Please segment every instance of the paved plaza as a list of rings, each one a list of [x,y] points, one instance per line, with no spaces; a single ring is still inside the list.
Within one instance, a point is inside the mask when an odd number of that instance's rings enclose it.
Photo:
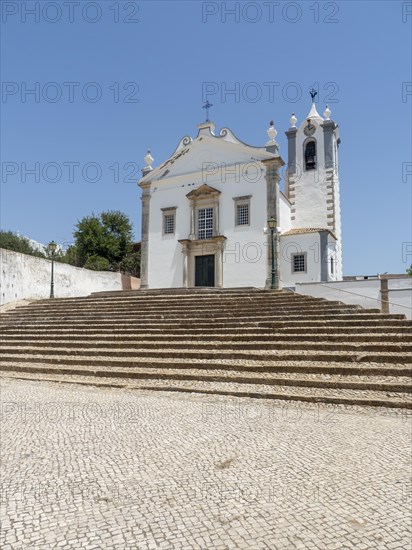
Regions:
[[[411,549],[412,491],[411,468],[411,418],[400,410],[363,408],[299,403],[95,387],[3,378],[1,382],[1,439],[2,473],[1,515],[2,525],[0,545],[2,550],[95,549],[147,549],[278,550],[306,549],[407,550]]]

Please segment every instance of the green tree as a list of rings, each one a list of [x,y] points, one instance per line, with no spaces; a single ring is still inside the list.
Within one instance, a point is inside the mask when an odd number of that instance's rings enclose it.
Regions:
[[[106,266],[101,269],[117,271],[120,267],[120,263],[132,250],[132,226],[127,216],[121,212],[117,211],[108,211],[102,213],[98,216],[93,214],[80,220],[77,224],[74,234],[77,259],[80,266],[92,269],[97,269],[89,266]],[[101,258],[105,259],[108,261],[102,263]]]
[[[103,226],[104,242],[104,254],[101,255],[107,258],[110,262],[112,266],[118,265],[125,256],[132,252],[132,226],[127,216],[119,211],[110,211],[101,213],[101,221]]]
[[[1,230],[0,233],[0,248],[6,249],[21,253],[44,258],[45,254],[33,248],[27,238],[19,236],[11,231],[5,231]]]
[[[110,269],[110,265],[109,260],[103,257],[94,255],[89,257],[88,258],[84,266],[84,268],[92,270],[101,271],[107,271]]]
[[[67,249],[65,253],[59,258],[58,257],[58,261],[78,267],[82,267],[83,264],[82,264],[81,260],[80,255],[75,245],[70,245]]]
[[[411,265],[407,271],[407,274],[412,277],[412,263]]]
[[[79,258],[77,259],[82,267],[90,256],[100,256],[103,249],[103,227],[98,217],[94,215],[85,217],[76,224],[76,229],[74,233],[75,245]]]
[[[140,259],[141,257],[140,252],[133,252],[127,255],[120,263],[120,270],[125,273],[132,276],[136,277],[140,277]]]

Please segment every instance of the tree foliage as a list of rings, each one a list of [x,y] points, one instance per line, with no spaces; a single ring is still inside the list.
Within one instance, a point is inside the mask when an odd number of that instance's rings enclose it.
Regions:
[[[412,277],[412,263],[411,266],[408,268],[407,273],[408,275]]]
[[[120,266],[121,271],[129,275],[136,277],[140,277],[140,260],[141,256],[140,251],[136,252],[133,252],[129,254],[121,261]]]
[[[84,266],[84,268],[97,271],[108,271],[110,268],[110,263],[108,259],[103,257],[94,255],[89,257],[88,258]]]
[[[60,257],[62,258],[58,258],[58,261],[72,265],[78,267],[82,267],[82,263],[77,249],[75,245],[70,245],[67,249],[65,253]]]
[[[93,269],[99,269],[117,271],[120,269],[120,263],[128,254],[132,252],[132,226],[127,216],[121,212],[117,211],[106,211],[97,216],[93,214],[84,218],[78,222],[74,233],[75,243],[70,252],[76,259],[77,265]],[[108,260],[104,263],[102,259]]]
[[[135,276],[140,276],[140,252],[133,252],[132,242],[132,225],[127,216],[119,211],[107,211],[97,215],[93,214],[82,219],[75,226],[74,236],[75,242],[63,253],[60,249],[54,252],[54,260],[79,267],[95,270],[112,271],[120,271]],[[34,249],[26,238],[18,236],[10,231],[0,231],[0,247],[22,253],[50,259],[53,255],[47,246],[43,253]]]
[[[0,248],[11,250],[16,252],[44,258],[45,254],[37,250],[32,246],[27,238],[18,235],[10,231],[5,231],[1,230],[0,233]]]

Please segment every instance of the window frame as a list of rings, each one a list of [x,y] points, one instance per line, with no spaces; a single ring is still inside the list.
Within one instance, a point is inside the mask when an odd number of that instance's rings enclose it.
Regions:
[[[237,228],[245,228],[251,226],[251,195],[247,195],[249,196],[233,197],[234,203],[234,226]],[[248,210],[248,223],[239,224],[239,213],[238,208],[242,206],[247,206]]]
[[[215,234],[215,208],[210,205],[203,205],[198,207],[196,213],[196,240],[207,240],[213,238]],[[205,214],[204,220],[199,216],[202,211],[210,211],[212,215],[208,216]],[[200,228],[200,222],[203,221],[205,226],[206,227]],[[208,221],[211,222],[210,227],[207,227]]]
[[[291,269],[293,274],[296,274],[307,273],[307,253],[305,252],[296,252],[298,253],[293,253],[291,256]],[[303,256],[304,268],[303,270],[295,270],[295,258],[299,256]]]
[[[176,213],[177,207],[170,207],[166,208],[161,208],[162,214],[162,236],[165,237],[170,237],[176,234]],[[170,217],[173,218],[173,231],[166,231],[166,226],[167,224],[166,219]]]

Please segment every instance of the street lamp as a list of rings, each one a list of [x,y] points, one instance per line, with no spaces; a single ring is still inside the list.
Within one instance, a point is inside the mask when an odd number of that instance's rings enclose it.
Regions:
[[[51,279],[50,294],[50,298],[54,298],[54,258],[55,252],[57,248],[57,244],[53,241],[48,245],[48,247],[51,253]]]
[[[271,217],[267,222],[269,228],[271,233],[271,290],[277,289],[277,278],[275,258],[275,241],[274,234],[277,224],[275,217]]]

